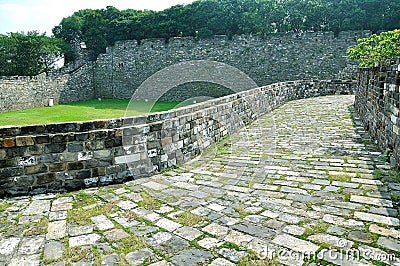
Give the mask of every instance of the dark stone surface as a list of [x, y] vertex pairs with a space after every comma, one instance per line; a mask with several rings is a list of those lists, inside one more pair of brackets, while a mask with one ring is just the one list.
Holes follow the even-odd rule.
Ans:
[[84, 168], [84, 166], [82, 162], [72, 162], [68, 163], [67, 169], [70, 170], [80, 170]]
[[39, 185], [47, 184], [55, 181], [55, 174], [53, 173], [45, 173], [47, 174], [42, 174], [37, 176], [36, 179], [36, 183]]
[[360, 69], [358, 80], [356, 88], [355, 109], [360, 118], [363, 123], [365, 128], [374, 141], [376, 141], [383, 153], [388, 152], [389, 156], [385, 159], [391, 163], [400, 171], [400, 118], [399, 109], [400, 105], [399, 98], [399, 87], [400, 83], [399, 60], [397, 63], [390, 65], [380, 65], [379, 67], [365, 68]]
[[66, 144], [46, 144], [44, 149], [45, 153], [60, 153], [64, 151], [65, 151], [66, 147]]
[[3, 178], [13, 177], [22, 175], [24, 173], [24, 169], [21, 167], [16, 167], [12, 168], [6, 168], [0, 169], [0, 177]]
[[76, 152], [83, 151], [83, 143], [79, 142], [72, 142], [74, 143], [69, 143], [68, 146], [68, 152]]

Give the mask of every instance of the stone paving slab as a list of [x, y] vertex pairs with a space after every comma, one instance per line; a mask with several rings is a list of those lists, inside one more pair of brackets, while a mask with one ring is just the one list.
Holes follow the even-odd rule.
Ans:
[[0, 265], [204, 265], [400, 265], [400, 236], [398, 210], [399, 176], [384, 161], [384, 157], [373, 144], [356, 117], [352, 119], [353, 96], [329, 96], [290, 102], [260, 118], [236, 134], [211, 147], [196, 160], [162, 174], [121, 184], [62, 194], [49, 194], [0, 200]]

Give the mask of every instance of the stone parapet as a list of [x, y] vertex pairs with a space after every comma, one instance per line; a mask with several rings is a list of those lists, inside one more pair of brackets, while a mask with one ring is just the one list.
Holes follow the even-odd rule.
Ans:
[[332, 80], [328, 81], [309, 80], [278, 83], [218, 98], [173, 110], [141, 116], [83, 122], [25, 126], [19, 127], [0, 127], [0, 196], [34, 194], [48, 192], [57, 192], [122, 182], [134, 178], [149, 176], [173, 166], [181, 164], [199, 155], [203, 150], [223, 137], [242, 128], [264, 114], [291, 100], [335, 94], [346, 94], [353, 93], [353, 81]]
[[400, 106], [399, 96], [400, 88], [400, 61], [390, 64], [369, 68], [361, 68], [359, 74], [356, 89], [355, 108], [363, 123], [373, 140], [382, 150], [389, 161], [398, 169], [400, 169], [400, 116], [399, 112]]

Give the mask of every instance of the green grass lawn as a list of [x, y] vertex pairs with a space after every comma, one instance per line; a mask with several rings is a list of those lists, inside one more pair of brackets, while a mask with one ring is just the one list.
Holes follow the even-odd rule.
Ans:
[[128, 116], [134, 116], [148, 113], [148, 109], [153, 105], [151, 112], [158, 112], [172, 109], [180, 103], [178, 102], [170, 101], [156, 102], [132, 101], [128, 113], [126, 110], [130, 100], [103, 99], [100, 101], [95, 99], [93, 100], [83, 101], [66, 104], [62, 104], [51, 107], [42, 107], [34, 108], [18, 111], [13, 111], [0, 113], [0, 126], [11, 126], [24, 125], [41, 124], [62, 122], [85, 121], [98, 119], [117, 118]]

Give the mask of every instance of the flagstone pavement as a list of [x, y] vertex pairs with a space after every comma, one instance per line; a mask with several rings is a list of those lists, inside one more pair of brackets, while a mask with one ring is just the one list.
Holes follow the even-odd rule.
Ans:
[[89, 189], [62, 194], [50, 194], [4, 199], [0, 200], [0, 265], [185, 265], [400, 265], [400, 224], [397, 204], [400, 197], [400, 176], [386, 163], [384, 157], [370, 140], [352, 111], [354, 96], [327, 96], [293, 101], [263, 116], [239, 132], [210, 147], [202, 156], [184, 165], [155, 176], [131, 181], [124, 184]]

